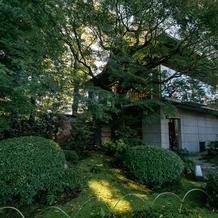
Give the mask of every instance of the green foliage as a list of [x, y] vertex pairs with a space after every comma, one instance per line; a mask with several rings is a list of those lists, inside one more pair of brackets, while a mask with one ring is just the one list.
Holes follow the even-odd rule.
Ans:
[[65, 155], [66, 161], [67, 161], [75, 165], [79, 162], [79, 157], [75, 151], [71, 150], [63, 150]]
[[209, 141], [208, 145], [207, 143], [208, 154], [211, 156], [217, 156], [218, 152], [218, 134], [216, 137], [216, 140], [212, 141]]
[[186, 149], [175, 147], [173, 147], [172, 150], [174, 152], [183, 160], [187, 159], [185, 158], [192, 155], [193, 153], [188, 150], [185, 148]]
[[127, 151], [125, 159], [125, 164], [130, 173], [135, 177], [135, 180], [141, 183], [144, 183], [152, 187], [157, 187], [157, 188], [161, 187], [164, 183], [168, 183], [173, 181], [178, 178], [181, 174], [183, 170], [183, 163], [179, 156], [173, 152], [169, 150], [160, 147], [154, 146], [137, 146], [129, 149]]
[[215, 173], [210, 175], [209, 174], [205, 189], [207, 193], [210, 197], [210, 199], [207, 199], [207, 204], [211, 206], [215, 206], [217, 210], [218, 208], [218, 173]]
[[108, 139], [104, 140], [103, 145], [107, 153], [119, 159], [119, 160], [123, 160], [125, 156], [126, 150], [131, 147], [133, 147], [139, 145], [145, 145], [145, 142], [138, 137], [137, 134], [137, 130], [125, 125], [122, 125], [116, 130], [115, 135], [116, 133], [115, 139]]
[[182, 159], [184, 166], [184, 174], [186, 177], [193, 178], [194, 175], [195, 163], [193, 160], [186, 158], [192, 155], [193, 153], [189, 151], [185, 148], [186, 149], [175, 147], [173, 147], [172, 150], [174, 152]]
[[0, 205], [12, 204], [19, 205], [31, 204], [35, 197], [42, 198], [45, 196], [49, 204], [53, 203], [57, 193], [64, 190], [65, 178], [64, 171], [65, 157], [61, 148], [53, 141], [39, 137], [21, 137], [4, 140], [0, 142], [0, 169], [1, 167], [0, 176]]
[[51, 114], [38, 112], [38, 113], [31, 114], [28, 119], [25, 117], [20, 115], [15, 111], [11, 112], [11, 113], [7, 123], [9, 127], [5, 127], [0, 130], [0, 140], [17, 137], [24, 136], [37, 136], [46, 137], [47, 135], [47, 128], [51, 121]]
[[103, 143], [104, 148], [106, 149], [106, 153], [115, 157], [119, 159], [122, 159], [125, 154], [126, 150], [128, 146], [124, 141], [123, 139], [117, 140], [116, 141], [109, 139], [105, 139]]
[[143, 218], [147, 217], [145, 218], [154, 218], [158, 217], [158, 218], [160, 217], [160, 213], [158, 213], [154, 210], [150, 209], [148, 210], [136, 211], [125, 213], [125, 215], [122, 214], [115, 217], [120, 218], [124, 218], [122, 217], [129, 218], [134, 218], [136, 217]]
[[79, 189], [80, 191], [80, 174], [78, 170], [74, 167], [70, 167], [67, 171], [64, 176], [64, 191], [66, 192], [71, 191], [69, 192], [75, 191], [76, 193]]
[[124, 159], [127, 149], [138, 145], [145, 145], [145, 142], [137, 138], [132, 138], [134, 139], [130, 140], [127, 138], [122, 138], [118, 140], [116, 140], [108, 139], [104, 140], [103, 145], [106, 150], [106, 153], [113, 156], [122, 161]]
[[83, 151], [84, 151], [88, 148], [89, 148], [90, 143], [93, 139], [93, 134], [92, 127], [90, 124], [83, 121], [79, 121], [77, 120], [71, 122], [72, 130], [71, 136], [69, 142], [66, 143], [62, 146], [64, 150], [72, 150], [76, 152], [79, 157], [82, 155]]
[[[65, 50], [63, 45], [63, 41], [54, 39], [51, 35], [54, 35], [53, 26], [48, 20], [46, 13], [41, 14], [38, 7], [34, 2], [22, 1], [18, 0], [14, 1], [8, 1], [0, 1], [0, 58], [0, 80], [2, 83], [0, 90], [0, 116], [8, 118], [12, 110], [16, 110], [21, 115], [27, 116], [34, 111], [39, 111], [56, 110], [67, 103], [65, 94], [68, 92], [68, 88], [64, 92], [62, 88], [66, 82], [60, 81], [58, 74], [62, 77], [64, 72], [58, 61], [60, 59]], [[2, 122], [0, 117], [1, 127], [5, 128], [9, 126], [10, 119], [6, 122]], [[61, 70], [61, 74], [57, 73]]]
[[210, 149], [218, 149], [218, 136], [217, 134], [216, 140], [208, 142], [207, 146], [209, 150]]
[[[191, 1], [175, 2], [171, 0], [167, 1], [147, 1], [135, 0], [134, 4], [130, 1], [100, 1], [97, 5], [90, 1], [69, 1], [55, 0], [39, 1], [3, 0], [0, 3], [0, 68], [2, 84], [0, 88], [0, 115], [10, 112], [13, 107], [21, 113], [29, 113], [31, 106], [40, 110], [59, 110], [73, 96], [73, 113], [86, 112], [90, 119], [98, 124], [102, 122], [109, 123], [114, 127], [118, 128], [119, 119], [123, 121], [122, 116], [127, 104], [134, 104], [141, 108], [143, 112], [151, 112], [146, 119], [152, 121], [159, 115], [155, 114], [156, 106], [160, 105], [159, 97], [161, 92], [160, 87], [168, 82], [171, 90], [183, 90], [187, 93], [187, 88], [194, 87], [192, 93], [198, 94], [193, 99], [197, 99], [204, 94], [201, 86], [192, 81], [187, 85], [181, 76], [187, 72], [190, 76], [217, 85], [217, 35], [218, 29], [216, 24], [218, 19], [217, 13], [218, 9], [216, 1]], [[160, 64], [166, 65], [175, 70], [175, 75], [163, 75], [160, 82]], [[176, 87], [171, 85], [172, 78], [182, 78]], [[0, 118], [0, 124], [8, 127], [7, 120]], [[115, 94], [110, 91], [115, 88]], [[209, 71], [206, 78], [204, 73]]]
[[188, 159], [184, 159], [186, 160], [183, 160], [184, 168], [184, 175], [189, 178], [193, 178], [194, 176], [194, 172], [196, 163], [192, 160]]
[[101, 172], [101, 168], [97, 165], [95, 165], [91, 167], [90, 172], [95, 174], [99, 174]]

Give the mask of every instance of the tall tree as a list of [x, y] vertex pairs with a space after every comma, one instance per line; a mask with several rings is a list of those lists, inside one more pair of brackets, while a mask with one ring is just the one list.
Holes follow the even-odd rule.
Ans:
[[[218, 2], [211, 0], [155, 0], [151, 1], [131, 0], [88, 0], [84, 1], [66, 0], [47, 0], [45, 1], [24, 1], [32, 22], [33, 34], [38, 30], [37, 39], [40, 48], [36, 52], [36, 56], [43, 59], [42, 72], [46, 69], [51, 73], [49, 78], [57, 78], [61, 86], [73, 91], [73, 112], [78, 113], [78, 105], [95, 120], [109, 122], [117, 128], [123, 121], [127, 107], [123, 106], [133, 103], [147, 112], [154, 111], [154, 107], [163, 104], [159, 99], [162, 85], [174, 78], [178, 78], [187, 75], [194, 79], [213, 85], [217, 83], [217, 50], [218, 42], [217, 38], [218, 30], [216, 24], [218, 20]], [[163, 74], [160, 78], [160, 65], [164, 65], [175, 70], [170, 74]], [[182, 82], [177, 80], [178, 87], [183, 86]], [[33, 71], [33, 79], [39, 72]], [[44, 62], [46, 55], [48, 62]], [[22, 3], [19, 0], [12, 1]], [[35, 56], [30, 52], [34, 60]], [[192, 80], [190, 87], [194, 84]], [[89, 93], [90, 98], [86, 97]], [[187, 88], [190, 86], [185, 84]]]
[[[155, 98], [160, 96], [160, 85], [166, 83], [172, 79], [185, 75], [215, 86], [217, 79], [217, 28], [215, 24], [218, 18], [218, 3], [214, 1], [198, 0], [200, 1], [178, 0], [158, 0], [150, 1], [112, 0], [62, 1], [55, 0], [55, 7], [62, 10], [55, 13], [52, 12], [50, 1], [40, 3], [36, 3], [48, 17], [48, 20], [61, 35], [60, 39], [65, 43], [76, 64], [74, 69], [77, 71], [81, 70], [84, 74], [85, 82], [89, 76], [92, 80], [94, 87], [99, 87], [105, 92], [100, 93], [100, 89], [94, 89], [101, 100], [105, 99], [114, 98], [113, 105], [116, 110], [109, 113], [112, 117], [114, 121], [123, 116], [118, 111], [123, 111], [125, 107], [122, 105], [130, 103], [134, 99], [134, 103], [145, 109], [150, 110], [155, 106], [162, 103]], [[94, 107], [93, 116], [98, 117], [98, 114], [105, 112], [108, 107], [103, 108], [97, 104], [93, 103], [96, 99], [88, 86], [93, 100], [89, 109]], [[164, 65], [174, 69], [174, 73], [170, 75], [166, 74], [160, 78], [160, 65]], [[130, 98], [126, 97], [130, 90], [134, 93], [134, 98]], [[115, 98], [110, 92], [112, 88], [116, 90]], [[102, 61], [100, 67], [96, 64]], [[62, 15], [62, 19], [56, 19], [60, 17]]]
[[[27, 115], [34, 112], [37, 108], [40, 110], [54, 109], [55, 103], [66, 102], [62, 100], [63, 96], [63, 92], [62, 85], [65, 81], [59, 77], [61, 77], [60, 72], [62, 72], [64, 68], [61, 62], [61, 57], [65, 50], [62, 41], [57, 41], [53, 36], [54, 32], [50, 23], [46, 21], [47, 16], [43, 16], [26, 1], [9, 0], [9, 1], [0, 1], [0, 58], [1, 80], [2, 85], [1, 90], [0, 105], [1, 103], [1, 118], [4, 122], [6, 117], [10, 118], [10, 114], [16, 113], [22, 115]], [[48, 29], [49, 31], [44, 32], [44, 29]], [[2, 122], [1, 126], [5, 126]]]

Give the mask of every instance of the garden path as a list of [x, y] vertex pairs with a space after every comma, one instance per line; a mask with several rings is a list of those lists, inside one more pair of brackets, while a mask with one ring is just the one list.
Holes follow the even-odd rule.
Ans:
[[207, 151], [203, 151], [205, 152], [201, 152], [195, 153], [188, 158], [192, 159], [195, 163], [196, 165], [200, 165], [202, 170], [203, 176], [208, 176], [206, 175], [211, 174], [217, 172], [218, 172], [218, 166], [216, 166], [216, 165], [209, 162], [206, 157], [207, 155]]

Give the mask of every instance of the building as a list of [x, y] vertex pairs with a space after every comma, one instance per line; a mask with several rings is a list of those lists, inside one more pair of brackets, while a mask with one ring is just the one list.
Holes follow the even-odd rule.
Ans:
[[177, 108], [176, 116], [166, 116], [161, 119], [151, 123], [142, 122], [142, 139], [149, 144], [159, 146], [165, 148], [170, 148], [175, 147], [179, 148], [186, 149], [192, 152], [196, 152], [205, 151], [208, 142], [215, 140], [218, 133], [218, 115], [215, 109], [210, 107], [203, 104], [191, 102], [184, 102], [174, 99], [166, 98], [167, 101], [171, 101]]
[[[172, 114], [164, 114], [161, 119], [150, 122], [145, 122], [146, 115], [141, 111], [142, 116], [141, 121], [136, 124], [141, 131], [138, 134], [142, 140], [143, 140], [148, 144], [170, 149], [174, 147], [186, 149], [192, 152], [199, 152], [205, 150], [209, 141], [214, 141], [218, 132], [218, 111], [213, 107], [209, 106], [213, 101], [214, 103], [217, 95], [216, 90], [212, 91], [210, 90], [214, 88], [199, 81], [198, 83], [204, 91], [204, 95], [197, 99], [194, 94], [197, 88], [195, 87], [188, 89], [189, 85], [182, 90], [176, 90], [172, 91], [171, 87], [175, 87], [174, 84], [180, 82], [177, 80], [183, 80], [187, 85], [190, 79], [187, 75], [179, 78], [175, 78], [169, 81], [168, 84], [162, 84], [162, 87], [158, 88], [161, 92], [159, 98], [164, 101], [168, 101], [176, 107], [176, 114], [172, 116]], [[105, 138], [110, 138], [110, 128], [103, 126], [98, 135], [98, 144], [101, 144]], [[129, 90], [128, 94], [129, 98], [134, 98], [137, 94], [137, 98], [144, 97], [139, 95], [133, 91]], [[167, 71], [168, 76], [170, 76], [172, 70], [162, 66], [162, 71]], [[134, 100], [133, 104], [129, 105], [129, 113], [134, 113]], [[157, 112], [162, 113], [162, 108], [156, 108]], [[155, 98], [158, 96], [153, 96], [151, 92], [150, 98]], [[105, 134], [105, 129], [107, 130]]]

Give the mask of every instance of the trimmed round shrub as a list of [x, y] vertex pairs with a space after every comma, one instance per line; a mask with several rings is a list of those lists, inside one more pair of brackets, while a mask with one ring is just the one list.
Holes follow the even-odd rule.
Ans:
[[16, 205], [23, 205], [33, 203], [34, 197], [41, 198], [46, 197], [45, 198], [49, 204], [53, 203], [57, 193], [64, 190], [65, 182], [65, 174], [64, 170], [65, 158], [63, 151], [58, 144], [53, 141], [41, 137], [27, 136], [14, 138], [0, 141], [0, 205], [5, 205], [9, 203]]
[[183, 163], [180, 157], [176, 153], [166, 149], [160, 147], [154, 146], [136, 146], [128, 149], [125, 157], [125, 164], [130, 173], [133, 175], [136, 181], [143, 184], [147, 184], [148, 186], [153, 187], [159, 188], [165, 183], [171, 182], [176, 179], [182, 174], [183, 170]]

